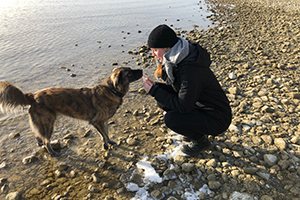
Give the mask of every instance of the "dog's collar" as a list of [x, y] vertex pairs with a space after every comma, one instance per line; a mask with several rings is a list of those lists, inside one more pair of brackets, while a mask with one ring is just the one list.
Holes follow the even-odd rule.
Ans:
[[116, 91], [114, 87], [110, 87], [106, 82], [105, 86], [113, 93], [117, 96], [121, 98], [125, 97], [123, 96], [125, 95], [121, 93], [117, 91]]

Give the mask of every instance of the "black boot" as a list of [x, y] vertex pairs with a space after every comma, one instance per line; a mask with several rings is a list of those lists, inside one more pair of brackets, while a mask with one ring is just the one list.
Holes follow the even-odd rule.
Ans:
[[183, 136], [182, 139], [183, 142], [191, 142], [192, 140], [192, 139], [186, 136]]
[[196, 140], [192, 140], [189, 144], [184, 145], [181, 147], [181, 151], [186, 154], [191, 156], [195, 156], [202, 152], [202, 151], [210, 149], [213, 147], [212, 142], [211, 144], [205, 135], [200, 138], [201, 139]]

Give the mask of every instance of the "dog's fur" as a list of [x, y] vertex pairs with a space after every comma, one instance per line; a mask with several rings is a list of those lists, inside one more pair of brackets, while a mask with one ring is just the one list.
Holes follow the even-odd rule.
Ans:
[[58, 153], [53, 150], [50, 144], [50, 140], [53, 130], [54, 123], [58, 114], [64, 115], [78, 119], [87, 121], [97, 129], [103, 138], [104, 144], [104, 148], [108, 150], [108, 144], [115, 144], [115, 142], [111, 141], [108, 136], [108, 131], [107, 122], [116, 112], [119, 107], [122, 103], [122, 97], [128, 92], [130, 83], [142, 78], [142, 70], [133, 70], [127, 67], [120, 67], [115, 69], [109, 77], [103, 83], [92, 88], [82, 88], [78, 89], [72, 88], [51, 88], [40, 90], [33, 94], [31, 93], [23, 93], [19, 88], [8, 82], [4, 82], [0, 83], [0, 108], [3, 112], [5, 111], [14, 109], [20, 106], [30, 105], [28, 110], [30, 125], [40, 146], [44, 145], [52, 157], [58, 156]]

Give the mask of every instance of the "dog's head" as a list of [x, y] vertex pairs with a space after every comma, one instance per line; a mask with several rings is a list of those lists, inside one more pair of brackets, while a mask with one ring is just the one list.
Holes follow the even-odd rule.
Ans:
[[128, 92], [130, 83], [135, 81], [141, 78], [143, 73], [141, 69], [138, 69], [134, 70], [128, 67], [117, 67], [119, 68], [115, 68], [109, 78], [105, 81], [108, 85], [113, 87], [115, 90], [123, 94], [125, 94]]

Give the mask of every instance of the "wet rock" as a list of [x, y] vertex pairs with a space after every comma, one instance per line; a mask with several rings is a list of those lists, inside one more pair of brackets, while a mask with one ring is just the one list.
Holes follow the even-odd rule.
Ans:
[[22, 195], [18, 192], [12, 192], [6, 195], [6, 200], [21, 200], [22, 199]]
[[129, 146], [135, 146], [139, 143], [138, 142], [137, 138], [128, 138], [126, 141]]
[[95, 173], [94, 172], [91, 176], [93, 180], [93, 182], [98, 183], [100, 182], [100, 178], [99, 174]]
[[20, 137], [20, 133], [18, 132], [12, 132], [14, 133], [10, 133], [9, 136], [12, 140], [13, 139]]
[[5, 161], [0, 164], [0, 169], [2, 169], [7, 167], [7, 163]]
[[89, 185], [88, 188], [89, 191], [93, 193], [96, 193], [100, 192], [99, 189], [98, 189], [94, 186], [93, 185]]
[[38, 160], [39, 159], [35, 156], [31, 155], [32, 156], [25, 157], [22, 161], [23, 164], [25, 165], [29, 164]]

